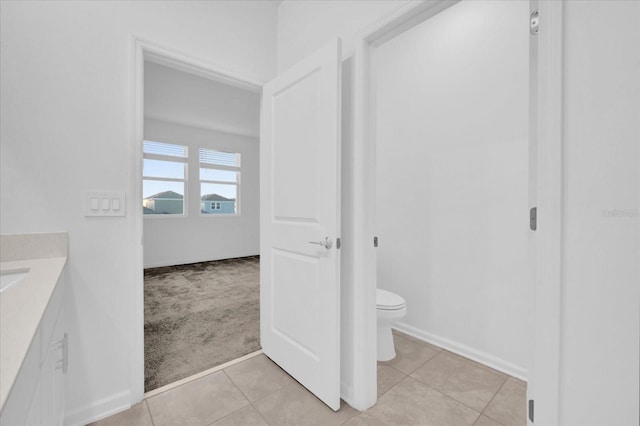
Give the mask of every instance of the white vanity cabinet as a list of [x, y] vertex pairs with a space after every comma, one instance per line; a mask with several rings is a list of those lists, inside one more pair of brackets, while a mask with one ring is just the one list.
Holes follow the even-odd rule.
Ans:
[[63, 304], [65, 286], [63, 274], [55, 287], [13, 386], [8, 396], [0, 418], [0, 426], [18, 426], [22, 425], [37, 426], [59, 426], [63, 424], [64, 418], [65, 383], [67, 365], [67, 336], [65, 332], [65, 322]]

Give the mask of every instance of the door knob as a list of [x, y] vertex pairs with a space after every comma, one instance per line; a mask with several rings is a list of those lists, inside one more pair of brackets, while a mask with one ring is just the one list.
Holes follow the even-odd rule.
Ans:
[[333, 244], [332, 240], [328, 237], [325, 237], [324, 241], [309, 241], [309, 244], [314, 244], [323, 246], [326, 249], [331, 249], [333, 245]]

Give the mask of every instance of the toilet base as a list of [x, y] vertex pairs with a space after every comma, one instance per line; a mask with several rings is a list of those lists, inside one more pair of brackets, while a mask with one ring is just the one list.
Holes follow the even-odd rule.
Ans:
[[393, 337], [390, 325], [382, 325], [378, 324], [377, 337], [377, 361], [388, 361], [393, 359], [396, 355]]

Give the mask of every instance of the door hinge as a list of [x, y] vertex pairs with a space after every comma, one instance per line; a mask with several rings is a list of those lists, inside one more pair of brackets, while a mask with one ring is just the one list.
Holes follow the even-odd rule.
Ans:
[[538, 10], [534, 10], [530, 15], [530, 34], [533, 35], [537, 35], [539, 32], [539, 12]]
[[340, 249], [341, 247], [341, 239], [338, 237], [336, 240], [336, 249]]
[[373, 242], [374, 247], [378, 247], [378, 238], [379, 237], [375, 236], [374, 235]]
[[534, 420], [534, 400], [529, 400], [528, 403], [528, 413], [529, 419], [533, 424]]
[[530, 223], [530, 229], [534, 231], [536, 231], [537, 227], [537, 207], [532, 207], [530, 210], [530, 215], [529, 219]]

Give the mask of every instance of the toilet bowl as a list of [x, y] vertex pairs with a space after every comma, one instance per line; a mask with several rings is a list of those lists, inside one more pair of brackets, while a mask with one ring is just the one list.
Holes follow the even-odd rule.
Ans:
[[393, 359], [396, 355], [391, 327], [394, 323], [405, 316], [407, 312], [406, 303], [402, 297], [394, 293], [381, 289], [377, 289], [376, 295], [377, 311], [377, 361], [387, 361]]

